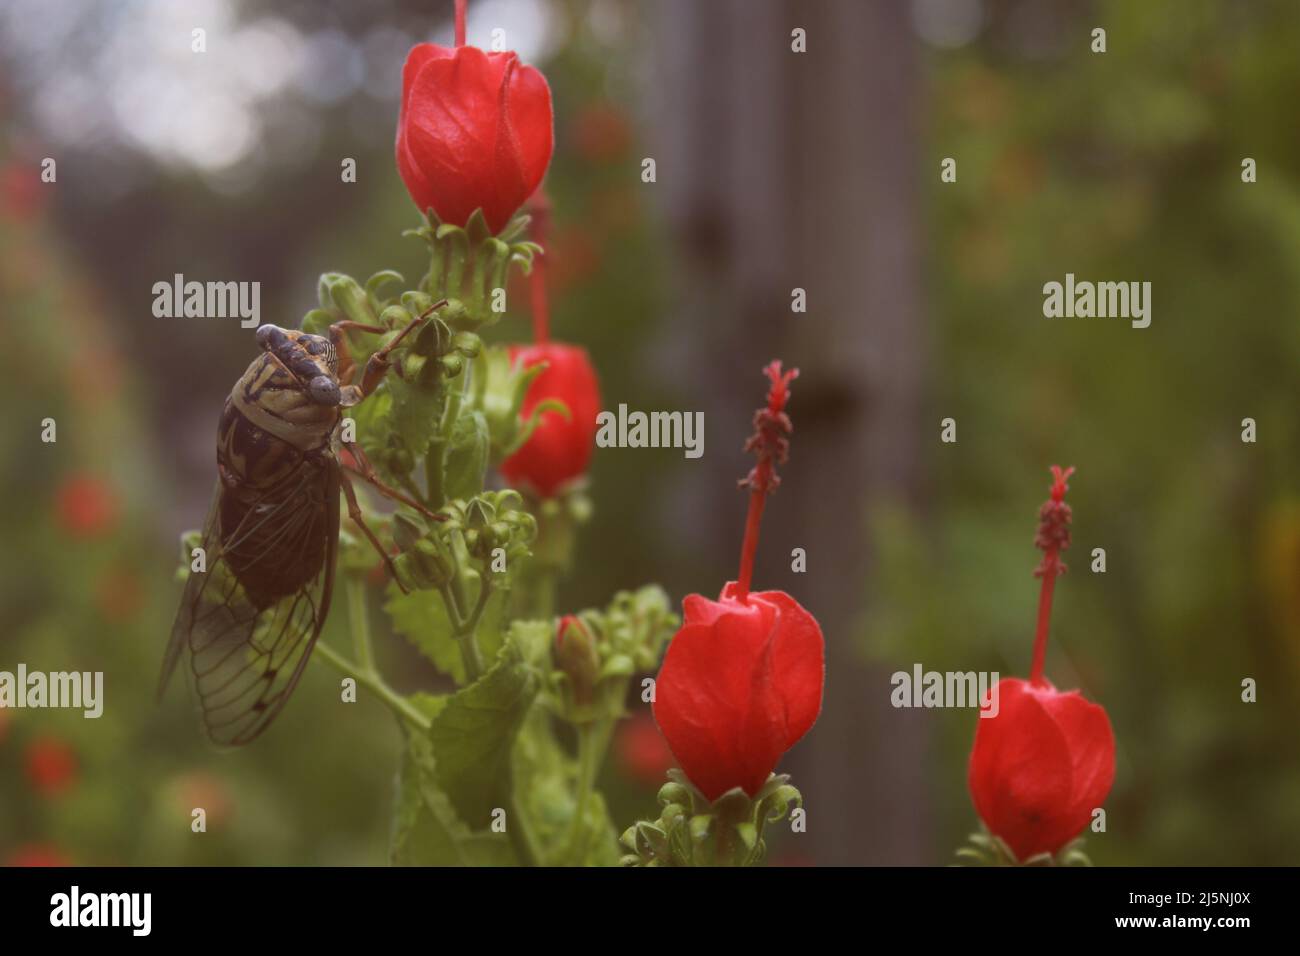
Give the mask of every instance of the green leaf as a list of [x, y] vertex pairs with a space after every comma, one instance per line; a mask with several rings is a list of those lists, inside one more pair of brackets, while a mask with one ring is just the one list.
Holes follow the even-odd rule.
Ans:
[[471, 823], [489, 821], [494, 808], [507, 806], [512, 795], [512, 772], [511, 757], [515, 739], [538, 689], [538, 680], [523, 664], [518, 653], [507, 645], [497, 661], [479, 680], [455, 693], [435, 719], [426, 735], [432, 744], [435, 758], [434, 776], [439, 788], [447, 794], [458, 814]]
[[452, 635], [452, 627], [440, 593], [432, 590], [418, 590], [404, 595], [395, 584], [390, 583], [388, 591], [389, 597], [383, 608], [391, 620], [393, 628], [421, 652], [434, 666], [460, 684], [465, 684], [466, 674], [459, 646]]
[[400, 772], [390, 856], [393, 865], [428, 866], [517, 866], [518, 859], [508, 835], [487, 830], [473, 833], [458, 816], [446, 795], [433, 783], [432, 775], [435, 762], [431, 743], [420, 735], [413, 735]]
[[556, 629], [554, 620], [547, 620], [516, 620], [511, 623], [508, 632], [508, 641], [516, 647], [527, 664], [544, 673], [551, 669], [551, 651]]
[[398, 433], [409, 449], [424, 449], [434, 435], [439, 425], [444, 398], [442, 390], [417, 386], [391, 375], [386, 378], [387, 387], [392, 396], [393, 407], [392, 420]]

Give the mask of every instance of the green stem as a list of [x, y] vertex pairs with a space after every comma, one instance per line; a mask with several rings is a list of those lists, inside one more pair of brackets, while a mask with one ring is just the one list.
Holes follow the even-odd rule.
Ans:
[[422, 730], [429, 730], [431, 721], [404, 698], [388, 687], [379, 674], [373, 671], [365, 671], [323, 642], [318, 642], [315, 653], [346, 676], [355, 679], [358, 684], [366, 687], [397, 715], [407, 720], [416, 727]]
[[371, 638], [365, 585], [363, 581], [352, 575], [345, 575], [345, 589], [348, 601], [349, 621], [358, 668], [367, 673], [376, 673]]
[[398, 484], [413, 498], [429, 506], [429, 501], [416, 483], [409, 474], [398, 476]]
[[477, 628], [492, 591], [491, 579], [485, 579], [480, 582], [479, 596], [468, 618], [460, 625], [455, 628], [454, 635], [459, 645], [466, 670], [468, 681], [472, 683], [477, 680], [483, 671], [483, 664], [476, 638]]
[[597, 764], [596, 734], [594, 724], [589, 721], [576, 725], [578, 758], [576, 785], [576, 804], [570, 830], [569, 846], [573, 865], [581, 865], [585, 852], [586, 821], [593, 788]]
[[542, 848], [527, 822], [527, 816], [520, 811], [517, 793], [512, 793], [508, 798], [511, 820], [515, 822], [509, 829], [512, 842], [525, 865], [535, 867], [545, 865], [545, 860]]
[[459, 387], [450, 390], [441, 425], [441, 437], [444, 442], [449, 441], [453, 433], [455, 424], [470, 387], [470, 364], [466, 363], [459, 374]]

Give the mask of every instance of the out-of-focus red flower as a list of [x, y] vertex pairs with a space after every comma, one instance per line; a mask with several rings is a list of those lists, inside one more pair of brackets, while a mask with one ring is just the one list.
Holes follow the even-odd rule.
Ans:
[[101, 478], [91, 475], [78, 474], [67, 478], [56, 491], [56, 509], [58, 520], [63, 529], [75, 537], [86, 538], [98, 537], [109, 531], [115, 524], [118, 510], [116, 496], [108, 484]]
[[183, 774], [172, 781], [172, 793], [179, 811], [187, 816], [196, 808], [202, 808], [205, 812], [207, 826], [218, 826], [229, 819], [233, 808], [233, 802], [226, 784], [219, 778], [209, 772], [198, 770]]
[[1102, 706], [1088, 701], [1076, 691], [1059, 692], [1043, 675], [1055, 579], [1066, 570], [1059, 556], [1070, 544], [1071, 509], [1064, 499], [1073, 470], [1052, 466], [1054, 479], [1049, 500], [1041, 506], [1035, 544], [1045, 554], [1034, 573], [1042, 579], [1036, 634], [1029, 681], [1005, 677], [996, 687], [998, 705], [995, 716], [980, 715], [970, 759], [968, 783], [976, 811], [990, 832], [1002, 839], [1021, 862], [1043, 853], [1055, 855], [1085, 828], [1110, 791], [1115, 773], [1115, 741], [1108, 716]]
[[995, 717], [979, 718], [967, 779], [977, 812], [990, 831], [1003, 839], [1021, 861], [1042, 853], [1056, 854], [1088, 825], [1093, 811], [1102, 805], [1112, 786], [1115, 769], [1115, 743], [1109, 719], [1103, 707], [1084, 698], [1077, 691], [1059, 692], [1047, 680], [1035, 685], [1018, 678], [1003, 678], [997, 685], [999, 711]]
[[553, 120], [550, 90], [541, 72], [520, 62], [515, 52], [486, 52], [470, 45], [449, 49], [428, 43], [413, 47], [403, 69], [403, 93], [396, 140], [397, 168], [412, 198], [422, 211], [431, 207], [442, 221], [464, 226], [474, 211], [482, 207], [489, 229], [498, 233], [540, 184], [553, 152]]
[[60, 738], [47, 735], [33, 739], [28, 745], [25, 756], [25, 769], [29, 784], [42, 796], [55, 797], [67, 791], [76, 781], [78, 765], [75, 753], [69, 745]]
[[623, 112], [614, 104], [607, 102], [595, 102], [582, 109], [575, 118], [573, 125], [573, 141], [577, 152], [585, 161], [595, 164], [614, 162], [624, 156], [630, 148], [632, 140], [631, 126]]
[[35, 218], [46, 205], [40, 168], [23, 163], [11, 161], [0, 168], [0, 208], [6, 217], [19, 222], [27, 222]]
[[552, 279], [556, 293], [561, 294], [566, 290], [585, 281], [599, 269], [602, 252], [587, 229], [571, 228], [560, 228], [547, 248], [548, 270]]
[[584, 348], [556, 342], [510, 347], [511, 361], [526, 368], [545, 362], [548, 366], [530, 385], [521, 408], [522, 417], [527, 418], [541, 401], [549, 399], [562, 400], [569, 412], [568, 418], [554, 410], [543, 411], [536, 429], [524, 445], [502, 463], [500, 472], [511, 483], [528, 485], [545, 497], [553, 497], [564, 485], [586, 473], [592, 456], [601, 401], [597, 376]]
[[6, 866], [17, 867], [66, 867], [72, 865], [70, 858], [58, 848], [50, 844], [28, 843], [20, 846], [11, 853], [6, 862]]
[[629, 719], [621, 722], [616, 732], [615, 749], [621, 767], [632, 780], [651, 788], [657, 788], [665, 782], [667, 771], [675, 765], [673, 755], [659, 731], [652, 716], [646, 713], [639, 713]]
[[143, 590], [138, 573], [128, 568], [111, 568], [100, 577], [96, 587], [96, 605], [107, 621], [117, 623], [128, 621], [139, 611], [143, 603]]
[[683, 599], [684, 623], [670, 644], [656, 684], [654, 717], [687, 778], [712, 801], [736, 786], [753, 796], [763, 785], [783, 754], [811, 728], [820, 713], [824, 680], [824, 641], [818, 621], [789, 595], [780, 591], [751, 592], [749, 588], [764, 502], [780, 483], [773, 466], [785, 462], [792, 425], [784, 410], [797, 369], [784, 374], [778, 361], [764, 369], [771, 383], [766, 406], [755, 413], [755, 431], [745, 446], [759, 458], [744, 483], [750, 488], [750, 503], [738, 581], [727, 583], [716, 602], [694, 594]]

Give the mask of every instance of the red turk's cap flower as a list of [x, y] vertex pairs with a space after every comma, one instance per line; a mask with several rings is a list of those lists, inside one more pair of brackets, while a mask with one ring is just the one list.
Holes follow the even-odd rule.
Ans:
[[533, 67], [521, 64], [515, 52], [486, 52], [470, 45], [449, 49], [428, 43], [413, 47], [403, 68], [403, 92], [396, 139], [396, 164], [409, 193], [421, 211], [432, 208], [443, 222], [464, 226], [474, 211], [482, 208], [489, 229], [499, 233], [539, 185], [550, 162], [553, 148], [553, 120], [550, 90], [543, 75]]
[[1100, 705], [1085, 700], [1078, 691], [1060, 692], [1042, 675], [1055, 579], [1066, 570], [1058, 555], [1070, 545], [1071, 509], [1063, 502], [1072, 470], [1052, 466], [1054, 480], [1049, 501], [1042, 506], [1036, 544], [1045, 554], [1034, 574], [1042, 578], [1037, 627], [1030, 681], [1008, 677], [997, 684], [998, 706], [996, 716], [979, 718], [969, 766], [968, 783], [977, 813], [991, 832], [1002, 839], [1022, 862], [1037, 854], [1056, 854], [1088, 824], [1093, 811], [1102, 805], [1112, 786], [1115, 770], [1115, 743], [1108, 715]]
[[824, 639], [816, 619], [790, 596], [782, 591], [749, 592], [763, 502], [779, 483], [773, 467], [786, 460], [791, 423], [784, 410], [795, 371], [782, 374], [780, 363], [774, 361], [765, 371], [771, 382], [767, 406], [755, 414], [755, 432], [745, 447], [758, 455], [758, 463], [742, 484], [751, 488], [750, 503], [739, 580], [726, 584], [717, 602], [694, 594], [683, 599], [684, 623], [670, 644], [656, 684], [654, 717], [687, 778], [712, 801], [736, 786], [753, 796], [763, 785], [783, 754], [812, 727], [821, 709], [824, 675]]
[[1021, 862], [1040, 853], [1055, 854], [1089, 824], [1093, 810], [1101, 806], [1112, 787], [1115, 770], [1115, 744], [1110, 722], [1104, 708], [1083, 698], [1078, 691], [1058, 692], [1049, 682], [1033, 683], [1017, 678], [1004, 678], [997, 684], [998, 715], [977, 720], [977, 730], [970, 760], [968, 782], [975, 808], [989, 830], [1005, 841]]
[[545, 361], [548, 367], [529, 385], [520, 413], [526, 420], [538, 404], [547, 399], [559, 399], [569, 410], [568, 418], [556, 410], [544, 410], [535, 430], [522, 447], [501, 464], [501, 473], [509, 482], [529, 485], [545, 497], [552, 497], [567, 483], [585, 473], [592, 457], [601, 402], [598, 380], [586, 351], [580, 347], [554, 342], [510, 347], [511, 361], [528, 368]]
[[54, 797], [66, 791], [75, 781], [77, 770], [76, 758], [72, 748], [59, 738], [47, 736], [35, 739], [29, 745], [26, 752], [26, 775], [31, 786], [43, 796]]

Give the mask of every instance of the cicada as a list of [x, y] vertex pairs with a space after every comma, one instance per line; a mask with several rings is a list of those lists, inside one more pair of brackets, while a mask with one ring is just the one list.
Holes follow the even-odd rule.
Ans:
[[[439, 305], [413, 320], [368, 360], [359, 384], [340, 384], [356, 372], [345, 350], [345, 333], [353, 328], [381, 334], [389, 329], [352, 322], [335, 323], [328, 337], [263, 324], [255, 334], [261, 350], [226, 399], [218, 430], [216, 489], [202, 533], [206, 570], [190, 572], [163, 662], [158, 692], [161, 697], [183, 651], [187, 650], [206, 734], [219, 745], [243, 745], [261, 734], [281, 711], [302, 675], [331, 606], [340, 526], [340, 493], [347, 499], [349, 515], [392, 570], [392, 561], [364, 520], [348, 471], [365, 479], [386, 495], [435, 518], [423, 505], [382, 483], [359, 446], [342, 439], [343, 409], [357, 404], [376, 389], [392, 366], [391, 351]], [[345, 446], [348, 452], [346, 467], [340, 457]]]

